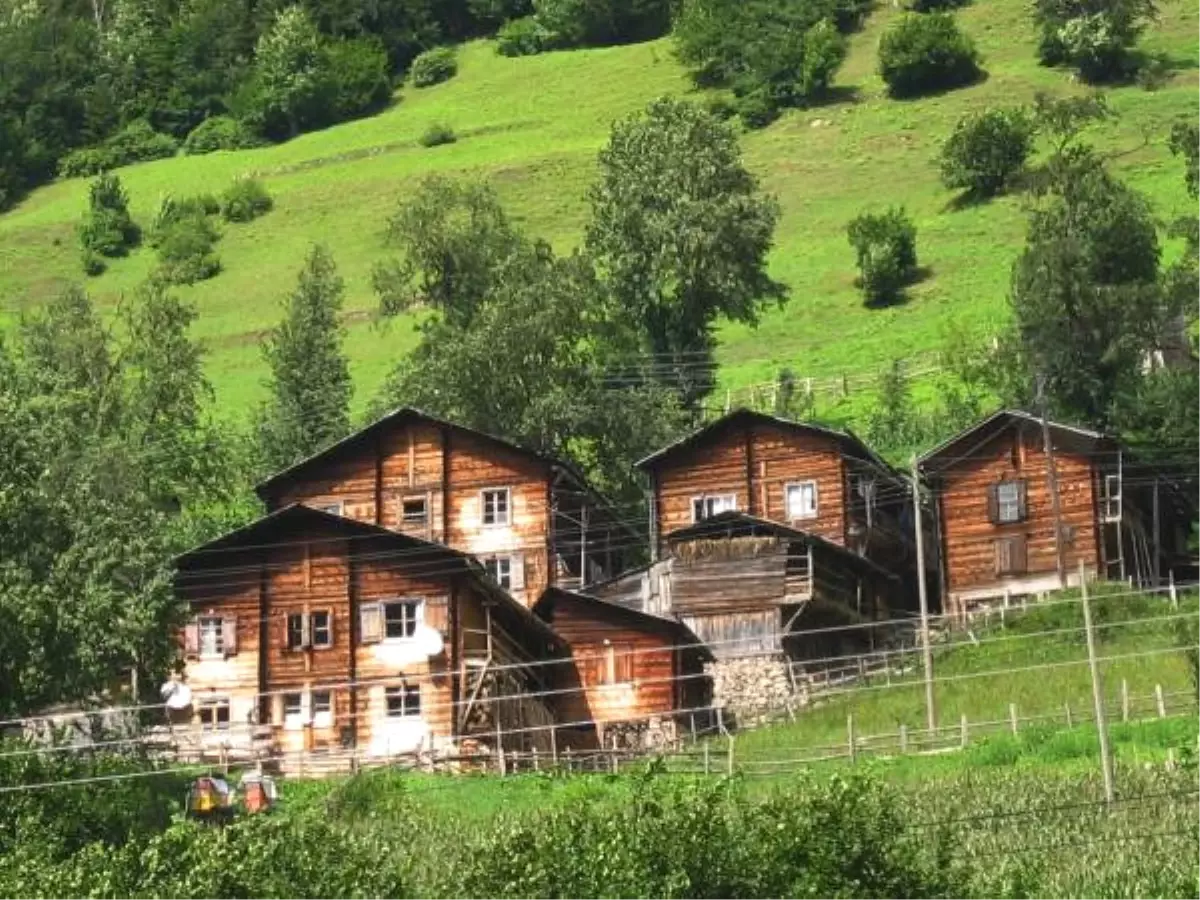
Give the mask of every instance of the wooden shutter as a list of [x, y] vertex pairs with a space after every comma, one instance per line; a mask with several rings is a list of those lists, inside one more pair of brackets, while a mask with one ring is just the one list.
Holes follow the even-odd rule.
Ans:
[[223, 653], [225, 657], [236, 655], [238, 651], [237, 628], [237, 616], [228, 616], [222, 618], [222, 641]]
[[1012, 571], [1012, 543], [1010, 538], [1001, 538], [994, 541], [995, 563], [995, 571], [996, 575], [1005, 575]]
[[615, 682], [620, 683], [632, 682], [634, 678], [634, 649], [632, 644], [621, 644], [616, 646], [615, 671]]
[[510, 573], [511, 591], [523, 591], [525, 587], [525, 558], [523, 554], [514, 554], [510, 559]]
[[313, 647], [313, 621], [311, 613], [303, 613], [301, 619], [301, 647], [306, 649]]
[[335, 640], [334, 633], [334, 625], [336, 617], [335, 611], [331, 609], [327, 614], [327, 629], [329, 646], [333, 646]]
[[198, 620], [193, 620], [184, 626], [184, 649], [186, 658], [199, 658], [199, 653], [200, 638], [199, 631], [199, 624]]
[[279, 614], [280, 619], [278, 626], [279, 630], [278, 645], [284, 649], [291, 649], [289, 643], [289, 630], [290, 614], [285, 612]]
[[1011, 567], [1010, 571], [1014, 573], [1025, 573], [1027, 570], [1027, 545], [1024, 535], [1010, 537], [1011, 545]]
[[362, 604], [359, 611], [360, 615], [360, 639], [363, 644], [382, 641], [384, 634], [384, 620], [382, 604], [378, 603]]
[[988, 486], [988, 515], [989, 521], [993, 524], [999, 524], [999, 515], [998, 484], [993, 484]]
[[1018, 486], [1018, 517], [1020, 521], [1025, 521], [1027, 514], [1027, 479], [1021, 479], [1017, 482]]

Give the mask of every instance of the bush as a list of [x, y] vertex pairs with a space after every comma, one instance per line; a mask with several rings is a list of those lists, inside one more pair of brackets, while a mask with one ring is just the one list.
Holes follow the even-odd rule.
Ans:
[[426, 148], [453, 143], [457, 141], [457, 136], [450, 126], [443, 124], [432, 124], [419, 139], [419, 143]]
[[220, 271], [220, 262], [213, 251], [219, 236], [209, 217], [198, 210], [194, 210], [169, 222], [158, 236], [159, 276], [174, 284], [189, 284], [212, 277]]
[[183, 219], [194, 216], [206, 217], [216, 215], [220, 210], [220, 202], [212, 194], [202, 194], [178, 200], [168, 195], [164, 196], [150, 228], [148, 241], [151, 246], [158, 247], [167, 231], [176, 223]]
[[391, 97], [392, 91], [387, 52], [378, 39], [372, 38], [334, 41], [325, 48], [327, 85], [322, 91], [325, 107], [324, 115], [331, 123], [354, 118], [384, 107]]
[[82, 264], [85, 274], [92, 277], [101, 275], [108, 267], [103, 258], [97, 253], [90, 249], [85, 248], [82, 252]]
[[270, 211], [273, 206], [273, 200], [264, 185], [257, 179], [250, 177], [245, 177], [234, 180], [221, 197], [220, 208], [221, 215], [226, 221], [243, 223], [251, 221]]
[[121, 130], [96, 147], [86, 148], [67, 154], [59, 163], [59, 174], [63, 177], [75, 177], [95, 175], [108, 170], [138, 162], [174, 156], [178, 147], [178, 142], [168, 135], [155, 132], [147, 120], [139, 119], [131, 122]]
[[535, 16], [527, 16], [504, 23], [497, 33], [497, 54], [507, 57], [514, 57], [534, 55], [550, 49], [551, 36], [541, 25]]
[[1033, 147], [1034, 128], [1029, 117], [1022, 109], [993, 109], [963, 117], [958, 121], [953, 132], [943, 145], [940, 160], [941, 177], [944, 185], [951, 189], [962, 189], [982, 198], [998, 194], [1022, 168]]
[[719, 120], [726, 121], [738, 115], [738, 104], [734, 99], [724, 94], [714, 94], [706, 99], [704, 105], [705, 110]]
[[184, 155], [200, 155], [222, 150], [240, 150], [261, 146], [263, 142], [248, 130], [239, 120], [226, 116], [214, 116], [206, 119], [190, 132], [183, 142], [182, 148]]
[[432, 86], [446, 81], [455, 76], [457, 72], [457, 63], [455, 50], [450, 47], [436, 47], [421, 53], [413, 62], [411, 69], [411, 76], [413, 85], [418, 88]]
[[749, 129], [758, 129], [766, 127], [776, 120], [780, 114], [780, 108], [766, 88], [758, 88], [740, 96], [736, 99], [734, 106], [744, 126]]
[[1137, 61], [1131, 51], [1147, 24], [1157, 16], [1155, 0], [1036, 0], [1034, 7], [1034, 20], [1039, 30], [1038, 58], [1045, 65], [1072, 64], [1086, 81], [1101, 82], [1125, 78], [1137, 68]]
[[966, 5], [969, 0], [907, 0], [906, 4], [906, 8], [912, 11], [923, 13], [956, 8]]
[[127, 196], [117, 176], [105, 172], [92, 183], [89, 190], [89, 207], [79, 228], [80, 243], [84, 253], [84, 269], [96, 269], [92, 256], [115, 257], [125, 255], [140, 239], [140, 230], [129, 215]]
[[980, 76], [980, 56], [969, 36], [960, 31], [952, 15], [948, 13], [908, 14], [884, 33], [879, 45], [879, 72], [893, 97], [910, 97], [952, 88], [971, 83]]
[[899, 296], [900, 290], [912, 278], [917, 262], [915, 246], [916, 229], [902, 208], [891, 208], [884, 214], [861, 214], [849, 223], [847, 230], [848, 239], [856, 253], [861, 285], [866, 301], [873, 304], [895, 301]]

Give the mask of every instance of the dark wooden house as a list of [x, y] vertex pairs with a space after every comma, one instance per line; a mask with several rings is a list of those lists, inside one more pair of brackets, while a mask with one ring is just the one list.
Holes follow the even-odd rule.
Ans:
[[571, 464], [471, 428], [466, 428], [408, 407], [396, 410], [354, 434], [262, 482], [256, 489], [270, 512], [296, 502], [429, 541], [435, 541], [479, 558], [499, 585], [530, 607], [547, 586], [575, 587], [604, 578], [623, 567], [625, 556], [635, 549], [635, 535]]
[[211, 751], [220, 745], [246, 754], [255, 748], [250, 738], [257, 733], [267, 758], [279, 758], [286, 769], [348, 766], [351, 758], [364, 763], [418, 750], [436, 753], [494, 744], [498, 728], [507, 750], [548, 746], [556, 675], [567, 666], [566, 648], [552, 630], [498, 586], [477, 561], [467, 555], [415, 536], [292, 504], [183, 555], [177, 560], [176, 591], [192, 613], [183, 635], [186, 664], [183, 679], [192, 692], [191, 729]]
[[533, 609], [568, 643], [574, 663], [576, 687], [568, 687], [559, 704], [561, 744], [610, 746], [657, 747], [676, 739], [681, 717], [703, 712], [709, 704], [708, 681], [702, 666], [711, 654], [678, 619], [644, 612], [582, 593], [549, 588]]
[[1019, 410], [1002, 410], [925, 454], [919, 461], [919, 472], [935, 497], [942, 585], [947, 611], [961, 613], [977, 602], [1040, 593], [1061, 587], [1058, 556], [1061, 549], [1066, 584], [1077, 585], [1081, 563], [1087, 578], [1128, 579], [1150, 584], [1160, 581], [1172, 567], [1185, 565], [1190, 514], [1179, 485], [1133, 457], [1117, 441], [1097, 432], [1052, 421], [1047, 425], [1057, 488], [1061, 529], [1056, 537], [1049, 462], [1041, 419]]

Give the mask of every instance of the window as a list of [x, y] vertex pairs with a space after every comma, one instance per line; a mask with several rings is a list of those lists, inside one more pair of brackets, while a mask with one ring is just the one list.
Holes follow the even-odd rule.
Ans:
[[814, 480], [785, 485], [785, 507], [787, 519], [792, 520], [816, 518], [817, 514], [817, 485]]
[[310, 613], [312, 647], [325, 648], [332, 646], [332, 636], [331, 617], [328, 610]]
[[1024, 536], [1017, 535], [998, 539], [994, 542], [995, 560], [995, 569], [998, 576], [1026, 573], [1026, 544]]
[[510, 518], [509, 509], [510, 493], [508, 488], [496, 489], [482, 491], [482, 521], [484, 525], [509, 525]]
[[401, 501], [402, 524], [409, 527], [424, 526], [427, 521], [427, 501], [425, 497], [405, 497]]
[[230, 701], [226, 698], [214, 698], [203, 702], [198, 710], [202, 731], [228, 730], [230, 726]]
[[311, 696], [312, 720], [314, 727], [325, 728], [332, 726], [332, 695], [329, 690], [314, 691]]
[[1116, 522], [1121, 520], [1122, 516], [1121, 479], [1121, 474], [1105, 474], [1104, 479], [1104, 491], [1102, 503], [1103, 518], [1105, 522]]
[[412, 638], [421, 619], [421, 601], [396, 601], [384, 605], [385, 636], [390, 639]]
[[997, 502], [997, 521], [1002, 524], [1017, 522], [1021, 520], [1021, 494], [1020, 485], [1014, 481], [998, 483], [996, 492]]
[[693, 498], [692, 503], [693, 522], [698, 522], [726, 511], [733, 511], [737, 509], [736, 494], [723, 494], [721, 495], [705, 495]]
[[293, 613], [288, 615], [287, 622], [287, 649], [292, 650], [299, 649], [307, 645], [305, 630], [305, 617], [303, 613]]
[[285, 726], [296, 726], [304, 723], [304, 712], [303, 695], [300, 693], [288, 693], [283, 695], [283, 713]]
[[493, 557], [485, 560], [485, 568], [489, 577], [506, 590], [512, 589], [512, 560], [508, 557]]
[[421, 713], [420, 691], [419, 686], [388, 687], [385, 692], [388, 717], [399, 718], [419, 717]]
[[622, 684], [632, 682], [634, 675], [634, 648], [632, 644], [606, 642], [603, 647], [581, 657], [579, 663], [583, 683], [588, 686]]
[[206, 616], [199, 619], [199, 649], [201, 657], [223, 657], [224, 647], [222, 620], [220, 617]]
[[330, 503], [316, 504], [314, 508], [318, 510], [332, 515], [343, 516], [343, 510], [344, 504], [340, 501]]

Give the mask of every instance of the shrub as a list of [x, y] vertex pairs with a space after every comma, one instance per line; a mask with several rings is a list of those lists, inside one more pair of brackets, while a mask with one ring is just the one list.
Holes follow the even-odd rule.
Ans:
[[419, 139], [419, 143], [425, 147], [432, 147], [457, 142], [457, 136], [451, 127], [446, 124], [435, 124], [430, 125]]
[[951, 189], [962, 189], [981, 197], [989, 197], [999, 193], [1022, 168], [1032, 149], [1034, 129], [1028, 115], [1022, 109], [993, 109], [961, 118], [942, 147], [940, 161], [941, 177], [944, 185]]
[[427, 87], [447, 81], [457, 73], [457, 63], [455, 51], [452, 47], [435, 47], [420, 54], [413, 62], [411, 69], [412, 84], [416, 87]]
[[907, 0], [906, 8], [912, 11], [923, 13], [956, 8], [967, 4], [968, 0]]
[[504, 23], [497, 33], [497, 53], [502, 56], [511, 57], [534, 55], [549, 49], [551, 35], [544, 29], [535, 16], [527, 16]]
[[861, 214], [849, 223], [847, 230], [848, 239], [856, 254], [861, 286], [866, 300], [870, 303], [891, 302], [898, 298], [901, 289], [911, 278], [917, 263], [915, 246], [916, 229], [902, 208], [891, 208], [883, 214]]
[[209, 217], [198, 210], [194, 210], [169, 222], [158, 236], [157, 244], [160, 263], [158, 274], [168, 282], [176, 284], [189, 284], [212, 277], [220, 271], [220, 262], [213, 251], [219, 236]]
[[95, 268], [91, 255], [110, 257], [124, 256], [140, 239], [140, 230], [129, 215], [127, 196], [118, 177], [106, 172], [92, 183], [89, 190], [89, 207], [79, 229], [80, 242], [85, 255], [84, 260], [85, 268]]
[[187, 155], [200, 155], [222, 150], [240, 150], [260, 146], [263, 142], [249, 131], [241, 121], [228, 116], [214, 116], [206, 119], [193, 129], [184, 140], [182, 147], [183, 153]]
[[226, 221], [243, 223], [248, 222], [268, 212], [273, 206], [273, 200], [264, 185], [257, 179], [250, 177], [245, 177], [234, 180], [221, 197], [220, 208], [221, 215]]
[[321, 92], [325, 106], [324, 117], [331, 122], [342, 121], [360, 116], [385, 106], [391, 97], [392, 91], [387, 52], [378, 39], [372, 38], [340, 40], [330, 43], [324, 50], [326, 61], [325, 71], [328, 83]]
[[63, 177], [75, 177], [95, 175], [108, 170], [138, 162], [174, 156], [178, 147], [178, 142], [168, 135], [156, 132], [145, 119], [137, 119], [96, 147], [86, 148], [67, 154], [59, 163], [59, 174]]
[[707, 98], [704, 104], [705, 110], [719, 120], [726, 121], [738, 115], [738, 104], [734, 99], [724, 94], [714, 94]]
[[925, 14], [907, 14], [884, 33], [879, 45], [879, 72], [893, 97], [908, 97], [949, 89], [973, 82], [980, 76], [980, 57], [971, 39], [959, 29], [950, 13]]
[[82, 252], [82, 264], [85, 274], [89, 276], [98, 276], [106, 270], [107, 266], [102, 256], [90, 249], [85, 248]]
[[737, 113], [745, 127], [749, 129], [758, 129], [766, 127], [776, 120], [780, 114], [779, 106], [766, 88], [758, 88], [738, 97], [734, 104]]
[[148, 241], [152, 247], [158, 247], [167, 231], [178, 221], [193, 216], [203, 217], [216, 215], [220, 210], [220, 202], [212, 194], [202, 194], [178, 200], [169, 195], [163, 197], [149, 231]]
[[1034, 4], [1034, 20], [1039, 30], [1038, 58], [1045, 65], [1072, 64], [1086, 81], [1099, 82], [1123, 78], [1136, 68], [1137, 60], [1130, 52], [1147, 25], [1158, 14], [1154, 0], [1037, 0]]

